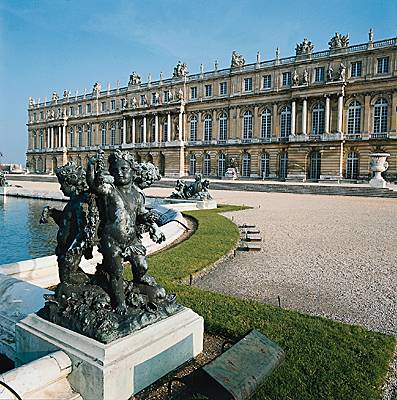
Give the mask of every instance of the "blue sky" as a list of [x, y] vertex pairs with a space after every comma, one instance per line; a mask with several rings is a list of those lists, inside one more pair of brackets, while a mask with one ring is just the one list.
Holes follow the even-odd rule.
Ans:
[[0, 151], [5, 155], [0, 161], [24, 163], [27, 144], [27, 100], [29, 96], [43, 100], [55, 90], [62, 94], [64, 89], [83, 93], [85, 88], [90, 91], [94, 82], [99, 80], [105, 89], [108, 80], [113, 88], [119, 80], [122, 87], [127, 84], [130, 72], [136, 70], [146, 82], [149, 72], [153, 80], [158, 79], [161, 70], [166, 78], [171, 76], [174, 65], [180, 60], [187, 63], [191, 73], [199, 72], [200, 64], [207, 70], [213, 69], [214, 60], [218, 60], [220, 68], [229, 67], [232, 50], [236, 50], [244, 56], [247, 62], [255, 62], [257, 50], [261, 51], [262, 59], [274, 58], [275, 49], [279, 46], [282, 57], [294, 55], [295, 45], [306, 37], [313, 42], [317, 51], [327, 49], [330, 37], [336, 32], [350, 34], [350, 44], [367, 42], [369, 27], [373, 28], [376, 41], [397, 36], [397, 0], [309, 1], [284, 1], [166, 0], [0, 0]]

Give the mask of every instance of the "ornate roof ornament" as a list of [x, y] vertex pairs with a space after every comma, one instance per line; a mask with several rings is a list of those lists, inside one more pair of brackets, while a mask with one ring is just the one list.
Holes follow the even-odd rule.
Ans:
[[63, 97], [65, 98], [69, 98], [71, 94], [71, 93], [70, 91], [65, 89], [63, 93]]
[[334, 50], [338, 49], [347, 48], [349, 44], [349, 36], [347, 33], [346, 35], [338, 34], [336, 31], [335, 36], [334, 36], [330, 39], [329, 44], [328, 42], [330, 50]]
[[141, 82], [141, 76], [135, 71], [133, 71], [129, 78], [128, 86], [133, 85], [139, 85]]
[[93, 86], [93, 95], [96, 95], [98, 97], [100, 94], [101, 89], [101, 85], [99, 81], [97, 81]]
[[303, 42], [299, 44], [297, 44], [295, 49], [296, 53], [296, 55], [307, 55], [311, 54], [314, 48], [314, 46], [311, 41], [310, 41], [306, 38], [304, 38]]
[[244, 57], [235, 51], [233, 51], [232, 54], [231, 63], [231, 67], [233, 68], [237, 67], [241, 67], [245, 65], [245, 61]]
[[33, 97], [30, 96], [28, 100], [29, 102], [29, 107], [33, 107], [35, 103], [34, 104], [34, 100]]
[[181, 77], [185, 77], [188, 73], [188, 68], [186, 63], [181, 63], [181, 61], [178, 61], [177, 65], [174, 68], [173, 77], [176, 78]]

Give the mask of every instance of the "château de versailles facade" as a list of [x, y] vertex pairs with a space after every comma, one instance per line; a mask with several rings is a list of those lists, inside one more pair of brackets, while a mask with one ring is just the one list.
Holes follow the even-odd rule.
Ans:
[[367, 43], [349, 46], [349, 35], [334, 34], [329, 43], [329, 50], [314, 53], [312, 43], [306, 39], [296, 46], [296, 56], [281, 59], [277, 48], [275, 60], [261, 61], [259, 51], [256, 63], [246, 64], [242, 56], [233, 51], [231, 68], [218, 69], [216, 62], [214, 71], [188, 75], [186, 64], [178, 63], [172, 78], [151, 82], [142, 83], [138, 74], [132, 73], [127, 87], [102, 91], [97, 81], [91, 93], [73, 97], [67, 90], [61, 100], [55, 91], [50, 102], [36, 103], [30, 97], [28, 112], [28, 140], [27, 161], [31, 173], [52, 173], [56, 167], [71, 160], [83, 166], [99, 147], [106, 152], [114, 148], [122, 148], [133, 153], [138, 161], [148, 160], [157, 165], [163, 175], [171, 177], [187, 176], [200, 172], [205, 176], [222, 177], [229, 166], [235, 166], [242, 177], [303, 180], [368, 179], [370, 172], [370, 153], [381, 151], [390, 153], [387, 177], [394, 180], [397, 176], [397, 38], [374, 41], [371, 29]]

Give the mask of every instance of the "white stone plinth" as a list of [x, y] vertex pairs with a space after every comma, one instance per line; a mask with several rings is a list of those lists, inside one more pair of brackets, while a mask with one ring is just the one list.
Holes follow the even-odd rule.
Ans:
[[73, 389], [80, 393], [84, 399], [107, 400], [125, 400], [200, 353], [203, 347], [203, 318], [185, 307], [182, 311], [168, 318], [109, 344], [104, 344], [49, 322], [33, 314], [29, 315], [16, 326], [17, 363], [21, 364], [29, 362], [57, 350], [63, 350], [72, 360], [73, 367], [68, 379]]
[[372, 178], [369, 183], [371, 187], [378, 188], [385, 188], [387, 187], [387, 183], [383, 178], [379, 179], [375, 178]]

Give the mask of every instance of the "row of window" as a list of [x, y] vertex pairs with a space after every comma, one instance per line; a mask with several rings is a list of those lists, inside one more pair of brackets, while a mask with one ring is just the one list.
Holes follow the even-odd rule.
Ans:
[[[316, 180], [320, 179], [321, 171], [321, 153], [318, 151], [313, 151], [310, 155], [309, 160], [308, 179]], [[346, 162], [346, 170], [345, 177], [348, 179], [357, 179], [359, 174], [359, 154], [353, 151], [348, 154]], [[277, 174], [278, 178], [283, 179], [287, 178], [288, 172], [288, 151], [282, 151], [278, 157], [278, 169]], [[260, 176], [265, 178], [270, 176], [270, 157], [268, 153], [265, 152], [260, 155]], [[251, 155], [247, 152], [245, 152], [242, 157], [241, 175], [244, 177], [251, 177]], [[222, 153], [218, 156], [217, 167], [217, 176], [224, 177], [226, 170], [226, 155]], [[204, 176], [208, 176], [212, 175], [211, 164], [211, 157], [207, 152], [203, 158], [202, 171], [201, 171]], [[191, 155], [189, 159], [189, 174], [194, 176], [197, 172], [197, 160], [195, 155]]]

